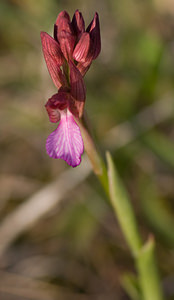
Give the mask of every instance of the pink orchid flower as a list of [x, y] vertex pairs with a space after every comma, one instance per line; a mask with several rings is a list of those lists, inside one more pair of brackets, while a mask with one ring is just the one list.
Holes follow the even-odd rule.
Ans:
[[81, 118], [83, 114], [86, 92], [83, 77], [86, 73], [94, 59], [96, 59], [100, 52], [101, 48], [99, 18], [97, 12], [85, 32], [85, 23], [82, 15], [77, 9], [71, 21], [67, 11], [62, 11], [58, 16], [54, 28], [54, 38], [53, 38], [45, 32], [41, 32], [41, 39], [43, 52], [49, 73], [55, 85], [58, 89], [58, 92], [51, 97], [47, 102], [45, 106], [51, 122], [55, 123], [59, 122], [58, 127], [48, 136], [46, 144], [46, 149], [49, 156], [57, 159], [59, 158], [65, 160], [70, 166], [75, 167], [79, 165], [81, 161], [81, 156], [84, 150], [84, 147], [80, 129], [75, 120], [75, 118]]

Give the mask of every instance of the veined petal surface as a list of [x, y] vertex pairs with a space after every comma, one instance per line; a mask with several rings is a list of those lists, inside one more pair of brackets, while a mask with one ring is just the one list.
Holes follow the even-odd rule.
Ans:
[[56, 159], [62, 159], [66, 161], [70, 166], [75, 167], [79, 165], [81, 161], [81, 156], [84, 150], [83, 140], [82, 139], [80, 129], [76, 122], [74, 120], [72, 114], [68, 111], [66, 112], [62, 112], [61, 115], [61, 119], [59, 124], [56, 130], [54, 131], [48, 136], [46, 144], [46, 149], [49, 156]]
[[70, 17], [68, 13], [64, 10], [65, 11], [60, 12], [58, 15], [57, 20], [56, 18], [56, 23], [55, 24], [60, 27], [62, 22], [64, 22], [64, 20], [69, 23], [70, 23]]
[[75, 36], [70, 32], [63, 30], [62, 31], [58, 32], [58, 36], [60, 44], [61, 52], [62, 50], [64, 57], [65, 55], [66, 60], [69, 61], [69, 60], [72, 56], [75, 43]]
[[68, 103], [68, 107], [70, 112], [77, 118], [81, 118], [83, 114], [85, 102], [83, 101], [78, 101], [72, 97], [72, 94], [70, 100]]
[[69, 61], [69, 57], [70, 59], [72, 56], [73, 51], [75, 43], [76, 38], [73, 31], [72, 25], [70, 21], [70, 18], [67, 12], [65, 11], [64, 11], [60, 13], [56, 21], [57, 29], [57, 38], [60, 44], [60, 47], [63, 54], [67, 61]]
[[86, 91], [83, 78], [80, 72], [74, 64], [74, 63], [70, 61], [69, 65], [70, 67], [70, 75], [71, 93], [72, 99], [73, 100], [69, 101], [69, 108], [72, 113], [77, 117], [79, 117], [81, 118], [83, 114], [84, 105], [86, 96]]
[[58, 93], [54, 94], [49, 100], [48, 98], [47, 104], [46, 102], [45, 107], [49, 116], [50, 122], [57, 123], [60, 119], [60, 110], [64, 110], [67, 106], [68, 101], [69, 97], [70, 97], [68, 93], [61, 91], [61, 88]]
[[84, 102], [86, 97], [86, 91], [83, 78], [80, 72], [72, 61], [71, 60], [69, 64], [70, 68], [70, 78], [71, 90], [71, 94], [77, 101], [81, 101]]
[[52, 37], [45, 32], [41, 32], [41, 39], [43, 52], [44, 56], [47, 66], [48, 70], [53, 81], [56, 87], [59, 88], [66, 83], [66, 81], [65, 77], [62, 72], [60, 68], [64, 61], [64, 58], [59, 45]]
[[90, 33], [91, 43], [91, 50], [93, 54], [93, 59], [96, 59], [99, 54], [101, 50], [101, 43], [100, 30], [99, 17], [97, 13], [96, 12], [92, 21], [89, 25], [86, 31]]
[[75, 48], [73, 53], [73, 57], [76, 61], [80, 62], [84, 62], [88, 59], [88, 55], [90, 46], [90, 37], [89, 33], [86, 32], [82, 34], [80, 39]]
[[80, 11], [79, 13], [79, 10], [76, 10], [73, 17], [72, 21], [72, 25], [77, 37], [78, 40], [80, 36], [85, 30], [85, 23], [82, 15]]

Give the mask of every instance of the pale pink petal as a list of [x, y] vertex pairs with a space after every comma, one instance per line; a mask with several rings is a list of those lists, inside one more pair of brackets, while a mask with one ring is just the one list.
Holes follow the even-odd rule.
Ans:
[[67, 113], [63, 112], [62, 114], [61, 112], [61, 119], [59, 124], [56, 130], [54, 131], [48, 136], [46, 144], [46, 149], [49, 156], [56, 159], [62, 159], [66, 161], [70, 166], [75, 167], [79, 165], [81, 161], [81, 156], [84, 150], [83, 141], [81, 135], [80, 129], [79, 127], [74, 120], [72, 115], [68, 110]]

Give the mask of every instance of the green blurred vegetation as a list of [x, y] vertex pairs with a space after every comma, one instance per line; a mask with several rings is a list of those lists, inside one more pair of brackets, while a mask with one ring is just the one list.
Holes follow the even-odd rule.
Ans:
[[[52, 34], [54, 21], [61, 10], [66, 10], [72, 15], [77, 8], [82, 11], [87, 26], [93, 16], [94, 12], [98, 11], [100, 18], [102, 42], [102, 52], [85, 77], [87, 92], [86, 108], [99, 144], [110, 129], [125, 121], [131, 121], [140, 111], [162, 99], [174, 98], [174, 2], [169, 0], [151, 0], [146, 1], [136, 0], [88, 0], [61, 1], [51, 0], [0, 0], [0, 104], [0, 125], [1, 129], [0, 144], [0, 210], [1, 222], [11, 212], [16, 209], [38, 190], [53, 180], [67, 168], [66, 162], [51, 160], [45, 153], [45, 139], [55, 126], [49, 123], [44, 105], [47, 100], [56, 90], [47, 71], [41, 50], [40, 31], [45, 31]], [[60, 207], [49, 213], [13, 243], [0, 264], [1, 280], [6, 279], [7, 289], [0, 288], [0, 300], [57, 299], [116, 299], [120, 300], [133, 299], [139, 300], [137, 290], [130, 283], [134, 278], [135, 271], [130, 253], [111, 209], [106, 202], [102, 189], [93, 174], [77, 188], [67, 195]], [[154, 128], [142, 134], [130, 143], [112, 153], [119, 173], [130, 195], [137, 218], [140, 225], [140, 229], [145, 241], [150, 231], [154, 235], [157, 245], [157, 257], [166, 299], [174, 300], [174, 188], [173, 170], [174, 164], [173, 117], [171, 112], [171, 117], [160, 123]], [[29, 289], [25, 281], [27, 277], [33, 280], [30, 284], [33, 288]], [[40, 286], [34, 287], [39, 280]], [[14, 276], [12, 281], [10, 273]]]

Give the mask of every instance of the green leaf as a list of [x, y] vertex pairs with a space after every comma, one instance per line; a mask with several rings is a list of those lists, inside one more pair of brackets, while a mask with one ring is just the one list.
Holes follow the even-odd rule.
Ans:
[[137, 257], [137, 268], [139, 272], [139, 276], [140, 284], [142, 288], [143, 295], [143, 299], [148, 300], [163, 300], [163, 293], [161, 287], [156, 263], [154, 249], [154, 240], [152, 236], [150, 236], [150, 237], [146, 243], [141, 249], [138, 256]]
[[108, 166], [108, 171], [109, 189], [112, 206], [120, 224], [120, 226], [124, 234], [128, 244], [134, 256], [135, 255], [136, 256], [141, 246], [141, 239], [139, 234], [132, 206], [129, 197], [123, 184], [115, 168], [114, 163], [111, 156], [109, 152], [108, 151], [106, 155]]
[[122, 276], [121, 281], [122, 285], [127, 293], [130, 297], [133, 300], [141, 300], [142, 298], [142, 297], [141, 293], [138, 279], [135, 275], [130, 273], [131, 274], [126, 274]]

